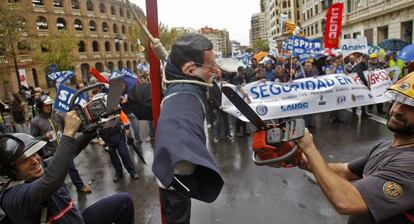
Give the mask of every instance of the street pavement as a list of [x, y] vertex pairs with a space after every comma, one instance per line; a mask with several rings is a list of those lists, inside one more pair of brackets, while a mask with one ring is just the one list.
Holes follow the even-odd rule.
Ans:
[[[222, 192], [216, 201], [210, 204], [193, 200], [191, 224], [208, 224], [212, 223], [223, 224], [267, 224], [274, 223], [283, 224], [298, 223], [317, 224], [346, 223], [347, 216], [339, 215], [329, 203], [318, 186], [309, 177], [304, 171], [296, 168], [275, 168], [256, 166], [251, 159], [251, 137], [236, 138], [232, 141], [223, 140], [218, 143], [213, 143], [209, 137], [208, 148], [219, 165], [225, 182]], [[153, 151], [153, 144], [144, 141], [141, 145], [143, 153], [148, 165], [142, 163], [134, 151], [130, 150], [137, 172], [141, 177], [137, 180], [132, 180], [126, 172], [123, 179], [117, 183], [113, 183], [114, 170], [110, 162], [108, 153], [99, 145], [90, 145], [74, 160], [85, 183], [90, 183], [93, 190], [92, 194], [85, 194], [77, 193], [70, 180], [66, 181], [74, 199], [81, 209], [90, 205], [99, 199], [117, 192], [129, 192], [133, 197], [135, 205], [135, 219], [137, 224], [156, 224], [161, 223], [157, 184], [151, 170]], [[317, 147], [328, 162], [345, 162], [364, 154], [370, 150], [369, 146], [377, 141], [385, 139], [391, 139], [392, 134], [386, 129], [384, 115], [370, 118], [362, 118], [352, 115], [350, 111], [342, 110], [340, 114], [343, 123], [328, 124], [328, 113], [314, 115], [312, 132]], [[141, 135], [144, 140], [148, 131], [146, 122], [141, 121]], [[172, 135], [180, 134], [178, 130]]]

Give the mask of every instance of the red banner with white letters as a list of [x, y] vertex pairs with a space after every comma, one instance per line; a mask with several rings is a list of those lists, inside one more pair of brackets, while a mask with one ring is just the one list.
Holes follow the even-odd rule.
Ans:
[[342, 26], [342, 25], [343, 3], [336, 3], [332, 5], [331, 5], [329, 9], [328, 8], [326, 23], [325, 32], [325, 36], [324, 40], [325, 48], [329, 48], [331, 49], [338, 48], [339, 44], [340, 34]]

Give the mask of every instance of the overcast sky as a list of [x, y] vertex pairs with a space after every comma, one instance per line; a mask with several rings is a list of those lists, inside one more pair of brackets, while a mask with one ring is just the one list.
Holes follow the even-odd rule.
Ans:
[[[158, 0], [158, 21], [171, 27], [190, 27], [196, 29], [206, 26], [212, 27], [218, 29], [227, 29], [229, 32], [230, 40], [235, 40], [241, 42], [242, 45], [249, 45], [249, 37], [250, 21], [252, 14], [260, 12], [260, 0]], [[145, 0], [129, 0], [140, 7], [146, 14]]]

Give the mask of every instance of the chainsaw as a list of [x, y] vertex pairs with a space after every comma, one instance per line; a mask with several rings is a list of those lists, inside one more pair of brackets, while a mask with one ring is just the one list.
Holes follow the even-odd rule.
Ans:
[[286, 168], [298, 165], [302, 157], [302, 153], [294, 141], [304, 136], [305, 128], [305, 123], [303, 119], [291, 119], [278, 124], [270, 123], [265, 123], [245, 101], [238, 94], [234, 89], [228, 86], [223, 86], [222, 91], [224, 94], [239, 111], [257, 128], [253, 136], [253, 151], [252, 158], [256, 165], [270, 165], [278, 167], [284, 167]]

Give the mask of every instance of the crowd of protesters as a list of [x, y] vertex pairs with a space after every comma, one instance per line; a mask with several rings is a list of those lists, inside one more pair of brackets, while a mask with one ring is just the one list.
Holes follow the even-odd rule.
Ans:
[[[212, 139], [215, 144], [221, 139], [233, 140], [233, 133], [230, 129], [234, 126], [234, 132], [238, 137], [249, 136], [250, 132], [249, 125], [238, 119], [232, 122], [233, 118], [224, 112], [221, 103], [221, 94], [220, 90], [223, 83], [230, 83], [236, 85], [239, 90], [243, 91], [242, 87], [246, 84], [260, 80], [284, 83], [299, 79], [313, 77], [330, 74], [347, 74], [360, 73], [397, 66], [400, 70], [399, 78], [411, 71], [410, 65], [405, 65], [397, 56], [396, 52], [391, 52], [381, 57], [376, 53], [368, 55], [364, 54], [353, 54], [345, 58], [340, 55], [322, 55], [317, 58], [311, 58], [301, 63], [297, 57], [281, 56], [266, 56], [259, 61], [252, 57], [251, 66], [246, 68], [242, 66], [238, 68], [236, 73], [223, 73], [222, 77], [217, 79], [215, 84], [208, 92], [208, 123], [212, 130]], [[361, 107], [361, 117], [371, 117], [371, 113], [375, 112], [380, 116], [385, 114], [386, 110], [383, 103]], [[333, 111], [329, 113], [328, 120], [329, 124], [343, 122], [339, 115], [339, 111]], [[310, 128], [314, 127], [312, 120], [313, 115], [305, 115], [304, 117], [306, 126]], [[365, 78], [360, 78], [368, 88], [371, 88]], [[357, 108], [352, 108], [353, 115], [357, 117]], [[241, 92], [247, 97], [247, 93]]]

